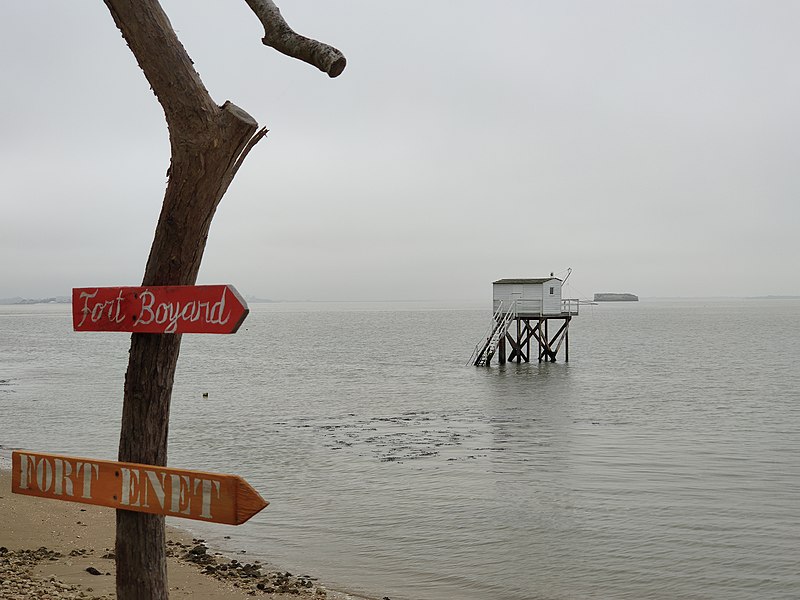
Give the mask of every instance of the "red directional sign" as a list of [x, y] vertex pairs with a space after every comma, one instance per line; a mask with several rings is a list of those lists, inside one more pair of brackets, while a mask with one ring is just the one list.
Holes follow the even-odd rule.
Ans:
[[231, 285], [203, 285], [197, 286], [104, 287], [98, 288], [74, 288], [72, 295], [73, 326], [75, 331], [117, 331], [143, 333], [205, 333], [228, 334], [235, 333], [249, 312], [245, 301]]
[[41, 453], [14, 451], [12, 455], [12, 493], [104, 506], [119, 509], [236, 525], [242, 524], [270, 504], [240, 476], [168, 468], [132, 463], [99, 460]]

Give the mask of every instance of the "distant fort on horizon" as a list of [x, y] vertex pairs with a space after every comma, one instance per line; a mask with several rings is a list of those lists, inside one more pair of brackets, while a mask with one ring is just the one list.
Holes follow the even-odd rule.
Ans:
[[594, 302], [622, 302], [637, 301], [640, 299], [636, 295], [628, 293], [594, 293]]

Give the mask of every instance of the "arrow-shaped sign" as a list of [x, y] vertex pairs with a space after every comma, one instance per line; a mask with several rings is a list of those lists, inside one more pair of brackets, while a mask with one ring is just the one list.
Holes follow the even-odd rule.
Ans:
[[73, 326], [75, 331], [117, 331], [147, 333], [213, 333], [224, 334], [235, 333], [250, 311], [245, 302], [232, 285], [209, 285], [205, 286], [170, 286], [74, 288], [72, 295]]
[[31, 452], [13, 451], [12, 456], [12, 492], [28, 495], [105, 506], [113, 508], [236, 525], [242, 524], [267, 506], [267, 502], [245, 480], [238, 476], [168, 468], [132, 463], [108, 461]]

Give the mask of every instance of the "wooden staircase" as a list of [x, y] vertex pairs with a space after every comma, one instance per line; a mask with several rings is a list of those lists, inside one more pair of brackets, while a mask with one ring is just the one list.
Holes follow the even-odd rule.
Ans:
[[505, 336], [509, 325], [516, 315], [515, 306], [515, 301], [511, 302], [507, 309], [504, 307], [504, 303], [501, 301], [493, 316], [491, 325], [484, 339], [477, 344], [467, 363], [476, 366], [483, 366], [487, 365], [493, 356], [500, 342]]

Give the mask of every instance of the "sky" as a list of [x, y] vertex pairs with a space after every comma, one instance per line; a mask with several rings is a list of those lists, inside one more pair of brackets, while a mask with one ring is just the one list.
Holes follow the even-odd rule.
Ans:
[[[390, 300], [489, 301], [494, 279], [571, 274], [564, 296], [587, 298], [596, 292], [629, 292], [645, 297], [800, 295], [800, 167], [800, 35], [800, 2], [768, 0], [646, 0], [472, 1], [285, 0], [277, 3], [289, 24], [298, 32], [338, 47], [349, 63], [337, 79], [260, 44], [264, 30], [243, 0], [164, 0], [162, 4], [215, 102], [238, 104], [271, 132], [249, 155], [219, 207], [212, 224], [198, 283], [234, 285], [243, 295], [280, 300]], [[72, 287], [140, 285], [165, 189], [169, 149], [163, 113], [102, 1], [12, 0], [0, 3], [0, 298], [68, 295]]]

